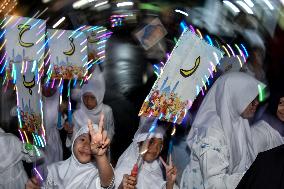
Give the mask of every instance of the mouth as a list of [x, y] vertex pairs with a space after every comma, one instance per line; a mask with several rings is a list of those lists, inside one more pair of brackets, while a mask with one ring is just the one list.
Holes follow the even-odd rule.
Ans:
[[144, 154], [146, 155], [155, 156], [157, 154], [155, 152], [151, 152], [147, 151], [148, 152]]
[[78, 151], [81, 155], [83, 155], [87, 156], [91, 155], [91, 150], [89, 149], [83, 148], [79, 148]]
[[282, 112], [278, 111], [277, 113], [280, 117], [284, 117], [284, 112]]

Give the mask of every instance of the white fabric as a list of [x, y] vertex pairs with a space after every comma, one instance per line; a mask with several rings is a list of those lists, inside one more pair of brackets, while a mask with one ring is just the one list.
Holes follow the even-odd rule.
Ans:
[[[92, 94], [96, 97], [97, 102], [97, 106], [94, 109], [90, 110], [83, 104], [85, 103], [81, 103], [80, 109], [74, 113], [75, 117], [76, 118], [80, 118], [88, 116], [88, 118], [95, 122], [98, 122], [99, 120], [99, 116], [103, 109], [103, 100], [105, 92], [105, 81], [102, 73], [100, 72], [99, 67], [96, 67], [92, 77], [88, 80], [88, 83], [83, 86], [81, 92], [81, 102], [83, 102], [83, 94], [87, 93], [88, 92]], [[78, 119], [81, 121], [77, 121], [82, 125], [86, 122], [88, 121], [86, 120]]]
[[258, 85], [260, 82], [244, 73], [235, 72], [221, 76], [214, 84], [206, 96], [201, 105], [197, 114], [191, 130], [188, 137], [188, 143], [192, 153], [189, 164], [184, 172], [181, 184], [181, 188], [191, 188], [196, 187], [196, 189], [203, 188], [235, 188], [244, 173], [249, 167], [258, 153], [254, 151], [250, 125], [247, 119], [243, 119], [240, 115], [245, 109], [254, 99], [258, 93]]
[[[99, 122], [101, 112], [102, 113], [104, 113], [105, 119], [104, 125], [105, 129], [108, 133], [108, 136], [111, 140], [114, 134], [114, 122], [112, 110], [109, 106], [103, 104], [103, 100], [105, 92], [105, 81], [102, 73], [99, 69], [99, 67], [96, 67], [92, 77], [90, 79], [87, 84], [82, 87], [81, 92], [81, 99], [80, 108], [74, 112], [73, 117], [74, 130], [73, 135], [82, 127], [88, 124], [88, 118], [89, 120], [90, 118], [93, 123], [98, 124]], [[88, 92], [89, 92], [93, 94], [96, 98], [97, 102], [97, 106], [95, 108], [91, 110], [87, 109], [87, 108], [83, 102], [82, 98], [83, 94], [87, 93]], [[71, 144], [71, 140], [67, 138], [66, 144], [69, 148]]]
[[[160, 126], [157, 126], [157, 123], [158, 119], [150, 117], [147, 117], [141, 116], [140, 119], [139, 127], [134, 136], [133, 142], [134, 140], [136, 143], [144, 141], [148, 138], [148, 139], [155, 138], [159, 138], [163, 139], [163, 137], [165, 133], [166, 129]], [[153, 132], [149, 132], [149, 130], [152, 128], [154, 128]]]
[[24, 189], [28, 178], [23, 166], [22, 161], [31, 162], [35, 160], [35, 157], [31, 157], [25, 150], [24, 152], [24, 146], [22, 142], [15, 136], [13, 134], [5, 133], [0, 127], [0, 150], [1, 148], [0, 155], [0, 189]]
[[208, 133], [211, 132], [210, 137], [206, 137], [193, 144], [189, 163], [186, 167], [182, 175], [180, 188], [185, 189], [193, 188], [200, 189], [234, 189], [242, 178], [243, 174], [242, 172], [237, 172], [230, 174], [228, 173], [229, 161], [229, 149], [226, 143], [224, 134], [220, 128], [214, 126], [208, 128]]
[[[124, 173], [130, 175], [132, 169], [138, 158], [139, 154], [139, 143], [147, 139], [154, 138], [163, 138], [165, 131], [164, 127], [157, 126], [151, 135], [148, 135], [148, 132], [154, 121], [154, 118], [149, 118], [141, 117], [140, 121], [140, 125], [137, 131], [131, 144], [121, 156], [118, 161], [115, 169], [115, 173], [116, 183], [115, 187], [118, 188], [122, 181]], [[138, 173], [136, 189], [161, 189], [166, 187], [166, 181], [164, 180], [160, 160], [156, 160], [151, 163], [144, 162], [140, 168]]]
[[[73, 148], [75, 140], [81, 135], [89, 132], [88, 127], [86, 126], [80, 129], [77, 133], [72, 143], [72, 153], [71, 157], [64, 161], [58, 162], [48, 166], [48, 174], [47, 179], [43, 188], [51, 188], [55, 186], [60, 189], [87, 189], [97, 189], [101, 188], [99, 175], [98, 170], [95, 163], [92, 162], [85, 164], [80, 163], [75, 156], [73, 152]], [[94, 124], [94, 128], [97, 129], [97, 125]]]
[[276, 147], [281, 145], [284, 144], [284, 140], [283, 138], [278, 131], [273, 128], [267, 122], [263, 121], [259, 121], [252, 126], [252, 135], [254, 143], [254, 148], [257, 153], [258, 153], [269, 150]]
[[[46, 135], [47, 145], [44, 150], [45, 155], [45, 159], [44, 163], [41, 167], [43, 172], [44, 178], [47, 173], [46, 172], [46, 166], [56, 162], [61, 161], [63, 160], [63, 156], [62, 143], [59, 132], [57, 128], [58, 117], [59, 97], [59, 92], [58, 90], [55, 94], [50, 97], [42, 97], [43, 101], [44, 124], [46, 132]], [[63, 123], [63, 120], [60, 122]]]

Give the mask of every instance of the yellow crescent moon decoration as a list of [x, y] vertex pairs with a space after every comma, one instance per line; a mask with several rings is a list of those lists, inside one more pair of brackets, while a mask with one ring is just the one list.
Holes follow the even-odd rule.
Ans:
[[93, 31], [92, 33], [91, 31], [91, 36], [88, 36], [87, 39], [89, 43], [95, 43], [99, 41], [99, 39], [94, 38], [96, 37], [96, 33]]
[[32, 81], [27, 82], [25, 79], [25, 75], [23, 75], [23, 84], [29, 91], [30, 95], [32, 95], [32, 90], [31, 90], [35, 85], [35, 75], [32, 80]]
[[22, 37], [25, 32], [31, 29], [31, 26], [29, 25], [19, 24], [18, 26], [18, 30], [20, 30], [19, 35], [19, 39], [18, 37], [19, 41], [19, 44], [24, 47], [31, 47], [35, 44], [34, 43], [30, 43], [22, 41]]
[[74, 54], [75, 50], [75, 46], [73, 41], [75, 40], [71, 37], [69, 38], [71, 49], [67, 51], [62, 52], [66, 55], [69, 56], [70, 56]]
[[186, 78], [194, 74], [195, 70], [196, 71], [200, 64], [200, 56], [195, 60], [195, 64], [194, 67], [188, 70], [182, 69], [180, 69], [180, 74], [185, 78]]

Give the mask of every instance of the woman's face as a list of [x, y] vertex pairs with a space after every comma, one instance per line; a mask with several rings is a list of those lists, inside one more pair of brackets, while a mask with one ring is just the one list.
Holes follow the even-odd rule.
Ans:
[[73, 152], [78, 161], [83, 164], [89, 163], [92, 159], [90, 144], [90, 135], [87, 133], [80, 135], [75, 141], [74, 143]]
[[284, 122], [284, 97], [281, 97], [279, 102], [277, 112], [277, 116], [280, 120]]
[[91, 110], [95, 108], [97, 105], [97, 100], [96, 98], [92, 93], [88, 92], [86, 93], [84, 93], [83, 96], [83, 101], [85, 105], [87, 108], [87, 109]]
[[258, 97], [254, 99], [246, 108], [241, 115], [244, 119], [248, 119], [253, 118], [259, 104]]
[[[149, 163], [150, 163], [157, 159], [158, 158], [163, 147], [163, 140], [159, 138], [151, 138], [149, 142], [148, 148], [147, 152], [143, 155], [143, 160]], [[141, 151], [142, 144], [140, 144], [140, 149]]]

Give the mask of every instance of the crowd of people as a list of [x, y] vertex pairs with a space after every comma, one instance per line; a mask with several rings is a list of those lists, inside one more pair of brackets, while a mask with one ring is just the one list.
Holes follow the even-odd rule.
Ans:
[[[270, 188], [271, 184], [276, 188], [283, 188], [282, 175], [284, 132], [284, 91], [280, 88], [273, 88], [269, 84], [265, 87], [269, 90], [270, 96], [264, 101], [260, 97], [260, 87], [265, 85], [257, 76], [242, 72], [221, 73], [203, 99], [196, 113], [188, 111], [181, 125], [158, 120], [158, 118], [141, 116], [138, 129], [133, 137], [133, 141], [116, 162], [112, 166], [112, 152], [116, 150], [109, 147], [115, 134], [115, 125], [114, 116], [111, 108], [103, 103], [105, 92], [105, 80], [101, 69], [97, 66], [91, 78], [80, 88], [75, 88], [72, 94], [72, 98], [77, 101], [76, 109], [73, 113], [71, 123], [60, 109], [59, 100], [59, 91], [55, 88], [46, 88], [43, 84], [43, 119], [46, 130], [46, 147], [40, 150], [40, 156], [37, 155], [33, 147], [21, 142], [17, 137], [0, 129], [0, 144], [1, 148], [0, 157], [0, 188], [7, 189], [16, 189], [60, 188], [72, 189], [79, 188], [158, 189], [197, 189]], [[37, 173], [28, 177], [27, 168], [23, 166], [23, 161], [29, 162], [35, 165], [32, 170]], [[64, 147], [69, 150], [70, 158], [64, 158]], [[66, 140], [62, 138], [59, 132], [60, 127], [66, 134]], [[176, 136], [172, 131], [176, 129]]]
[[[80, 104], [73, 114], [72, 126], [62, 117], [62, 123], [67, 133], [66, 141], [61, 140], [58, 129], [58, 91], [47, 92], [43, 89], [44, 115], [44, 122], [46, 129], [46, 135], [47, 145], [37, 159], [33, 150], [29, 150], [17, 137], [0, 130], [1, 160], [0, 172], [1, 188], [9, 189], [22, 188], [30, 189], [43, 188], [91, 188], [148, 189], [163, 188], [167, 189], [180, 188], [184, 189], [235, 188], [260, 188], [269, 187], [269, 183], [282, 175], [281, 168], [273, 160], [278, 160], [280, 165], [283, 152], [284, 118], [284, 94], [279, 90], [270, 90], [270, 96], [265, 104], [261, 106], [261, 113], [256, 114], [259, 104], [259, 87], [262, 83], [246, 73], [236, 72], [221, 75], [215, 82], [203, 100], [193, 120], [176, 127], [186, 127], [191, 128], [185, 140], [180, 139], [190, 151], [180, 150], [178, 145], [173, 147], [168, 144], [168, 131], [175, 125], [149, 117], [140, 117], [140, 124], [131, 144], [120, 157], [114, 168], [110, 163], [111, 151], [116, 150], [109, 148], [114, 132], [115, 125], [111, 108], [103, 103], [105, 89], [104, 78], [98, 66], [93, 77], [80, 90]], [[39, 159], [43, 162], [38, 164], [38, 169], [42, 178], [35, 174], [29, 179], [21, 161], [34, 162]], [[68, 159], [63, 160], [62, 142], [70, 150], [71, 155]], [[269, 174], [269, 169], [277, 169], [273, 176], [263, 176]], [[269, 162], [274, 162], [271, 166], [261, 166]], [[281, 186], [282, 182], [278, 181], [273, 184]], [[262, 178], [261, 183], [257, 181], [258, 177]], [[182, 163], [186, 160], [186, 166]], [[180, 140], [177, 135], [176, 140]]]

